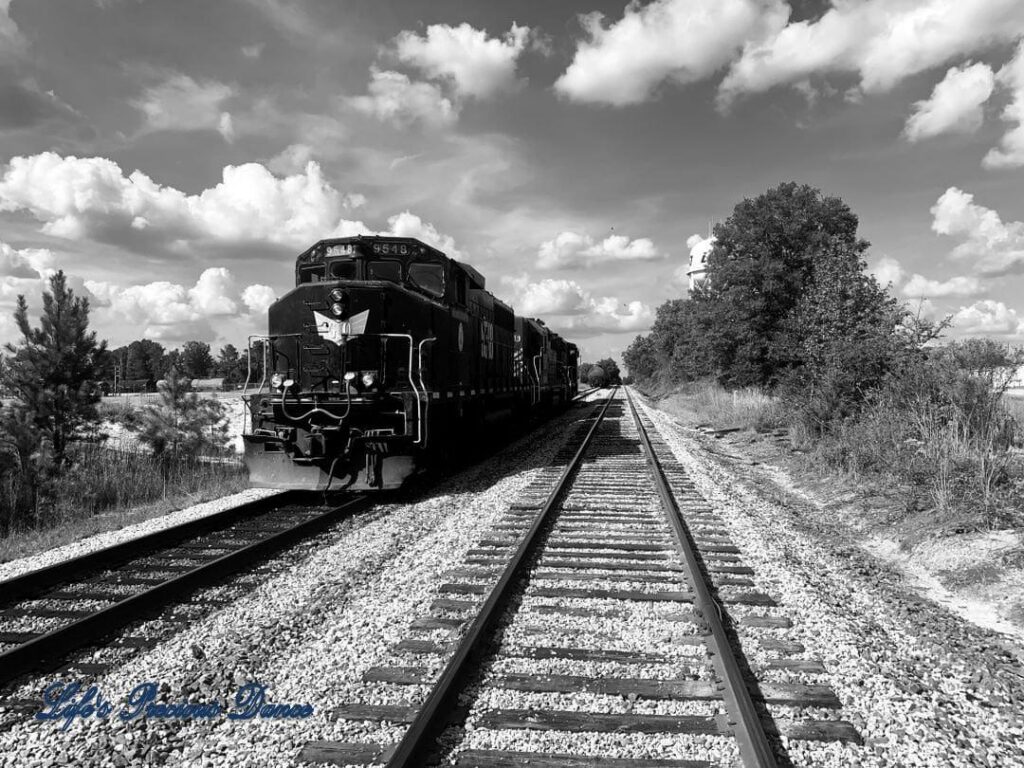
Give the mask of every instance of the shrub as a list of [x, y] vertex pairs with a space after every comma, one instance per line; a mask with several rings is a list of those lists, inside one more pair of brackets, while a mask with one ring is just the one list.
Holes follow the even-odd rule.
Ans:
[[159, 388], [159, 402], [144, 407], [139, 414], [138, 423], [131, 426], [139, 439], [157, 458], [166, 457], [175, 458], [196, 456], [202, 454], [216, 455], [223, 452], [227, 437], [227, 426], [221, 423], [223, 416], [223, 407], [217, 400], [200, 398], [191, 388], [189, 380], [172, 367]]

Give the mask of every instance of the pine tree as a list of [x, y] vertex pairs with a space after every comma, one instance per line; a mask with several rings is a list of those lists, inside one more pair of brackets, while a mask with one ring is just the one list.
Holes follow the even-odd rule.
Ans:
[[198, 341], [188, 341], [183, 346], [181, 352], [181, 363], [185, 374], [193, 378], [208, 378], [214, 366], [214, 360], [211, 353], [209, 344]]
[[138, 422], [133, 428], [137, 433], [140, 441], [151, 449], [154, 456], [165, 459], [191, 457], [202, 453], [223, 450], [227, 437], [227, 425], [221, 423], [223, 416], [223, 407], [216, 400], [200, 398], [198, 394], [191, 390], [190, 380], [172, 366], [159, 386], [160, 401], [143, 409]]
[[16, 402], [5, 411], [2, 419], [4, 431], [17, 443], [22, 465], [26, 467], [31, 457], [23, 454], [23, 447], [34, 443], [50, 453], [54, 465], [58, 470], [67, 463], [67, 451], [72, 441], [96, 437], [99, 420], [96, 407], [101, 395], [96, 379], [97, 368], [106, 350], [106, 342], [98, 342], [95, 333], [88, 330], [89, 307], [87, 299], [76, 297], [68, 286], [64, 273], [59, 271], [49, 279], [50, 291], [43, 294], [43, 310], [39, 328], [31, 328], [25, 296], [19, 296], [14, 318], [23, 338], [20, 344], [6, 344], [9, 356], [0, 376], [3, 387], [14, 395]]

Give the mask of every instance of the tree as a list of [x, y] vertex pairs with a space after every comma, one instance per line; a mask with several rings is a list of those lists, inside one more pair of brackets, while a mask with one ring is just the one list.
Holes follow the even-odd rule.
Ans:
[[620, 370], [617, 364], [610, 357], [597, 361], [596, 365], [602, 369], [606, 380], [607, 385], [611, 386], [616, 385], [621, 383]]
[[[23, 338], [20, 344], [7, 344], [8, 360], [2, 371], [2, 383], [17, 399], [3, 414], [3, 430], [20, 446], [45, 443], [57, 469], [66, 464], [69, 444], [76, 440], [97, 437], [96, 428], [99, 422], [96, 406], [101, 396], [96, 380], [96, 371], [106, 350], [106, 342], [98, 342], [95, 333], [88, 330], [89, 306], [85, 298], [75, 297], [62, 270], [49, 279], [50, 291], [43, 294], [43, 309], [39, 328], [31, 328], [25, 296], [19, 294], [14, 319]], [[19, 446], [18, 450], [23, 467], [27, 467], [32, 457]]]
[[700, 345], [694, 357], [712, 361], [721, 380], [728, 385], [774, 384], [791, 362], [780, 346], [788, 319], [813, 278], [816, 259], [841, 247], [859, 258], [869, 244], [857, 236], [858, 218], [840, 198], [823, 196], [817, 189], [789, 181], [753, 199], [746, 199], [736, 206], [730, 218], [715, 227], [716, 245], [708, 257], [706, 279], [692, 292], [698, 332], [693, 339]]
[[181, 363], [183, 372], [190, 378], [208, 378], [215, 364], [211, 354], [210, 345], [204, 342], [196, 341], [188, 341], [183, 346], [181, 352]]
[[172, 366], [159, 386], [160, 401], [141, 410], [138, 423], [131, 428], [137, 432], [140, 441], [151, 449], [155, 457], [166, 459], [189, 457], [199, 454], [223, 449], [227, 436], [227, 425], [221, 424], [223, 416], [223, 406], [216, 400], [200, 398], [191, 388], [189, 379]]
[[238, 384], [245, 381], [245, 363], [240, 356], [236, 346], [227, 343], [220, 351], [213, 370], [217, 376], [224, 377], [226, 384]]
[[593, 366], [592, 363], [583, 362], [579, 363], [577, 372], [579, 381], [585, 383], [587, 382], [589, 373]]
[[165, 351], [163, 346], [156, 342], [144, 339], [131, 342], [127, 348], [124, 378], [136, 380], [144, 379], [153, 384], [162, 377], [163, 371], [162, 367]]
[[653, 377], [659, 367], [659, 363], [656, 344], [652, 334], [646, 336], [638, 335], [630, 345], [623, 353], [624, 363], [630, 372], [630, 378], [639, 381], [646, 381]]
[[171, 368], [177, 368], [179, 372], [184, 370], [184, 367], [181, 349], [174, 349], [167, 352], [162, 359], [161, 364], [160, 379], [165, 379]]
[[903, 342], [896, 332], [907, 312], [872, 276], [865, 274], [866, 265], [859, 250], [840, 238], [834, 238], [822, 245], [814, 261], [813, 271], [806, 290], [783, 325], [776, 354], [779, 359], [788, 358], [789, 370], [783, 377], [783, 392], [792, 403], [808, 428], [818, 433], [828, 430], [832, 424], [851, 416], [859, 409], [868, 393], [879, 387], [902, 353]]

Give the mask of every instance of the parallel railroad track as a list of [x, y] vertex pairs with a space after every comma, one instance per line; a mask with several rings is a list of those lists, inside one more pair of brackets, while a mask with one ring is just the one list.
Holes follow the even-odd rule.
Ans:
[[[353, 494], [338, 505], [312, 505], [300, 493], [288, 492], [245, 504], [105, 548], [0, 582], [0, 686], [29, 674], [53, 669], [74, 651], [99, 642], [131, 623], [156, 614], [200, 589], [250, 567], [306, 537], [323, 530], [341, 518], [362, 512], [384, 499], [381, 495]], [[111, 665], [75, 662], [72, 670], [85, 675], [101, 674]], [[142, 648], [156, 643], [153, 638], [129, 637], [120, 642]], [[13, 701], [16, 709], [37, 709], [39, 701]], [[0, 694], [0, 708], [10, 708], [13, 702]], [[577, 402], [596, 390], [590, 389], [573, 398]]]
[[[778, 732], [792, 739], [857, 740], [850, 724], [821, 715], [840, 706], [828, 687], [800, 682], [759, 684], [750, 667], [818, 671], [818, 663], [780, 658], [752, 665], [737, 651], [729, 611], [733, 606], [760, 609], [774, 604], [770, 597], [753, 589], [752, 570], [741, 564], [738, 549], [659, 438], [651, 438], [630, 397], [615, 391], [578, 429], [577, 437], [464, 561], [464, 567], [450, 572], [428, 614], [410, 624], [411, 637], [395, 646], [396, 664], [368, 669], [364, 675], [365, 697], [332, 712], [359, 740], [308, 742], [298, 761], [407, 768], [439, 764], [481, 768], [527, 765], [542, 768], [623, 768], [734, 765], [763, 768], [789, 763]], [[786, 626], [787, 620], [768, 614], [743, 615], [744, 623], [769, 629]], [[794, 652], [768, 638], [761, 648]], [[768, 707], [787, 716], [773, 720]]]
[[[248, 567], [345, 517], [369, 509], [375, 501], [365, 495], [354, 496], [337, 506], [312, 506], [299, 500], [298, 494], [284, 493], [245, 504], [16, 577], [0, 583], [0, 685], [30, 673], [52, 668], [71, 652], [103, 639], [129, 624], [152, 614], [200, 589]], [[75, 664], [80, 673], [100, 673], [106, 669], [91, 669], [89, 664]], [[125, 638], [123, 642], [145, 646], [147, 638]]]

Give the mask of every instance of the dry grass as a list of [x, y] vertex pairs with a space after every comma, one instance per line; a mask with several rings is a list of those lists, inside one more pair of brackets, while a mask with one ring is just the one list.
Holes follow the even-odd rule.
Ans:
[[779, 399], [753, 387], [730, 391], [713, 382], [696, 382], [682, 386], [666, 397], [662, 405], [690, 426], [709, 425], [719, 428], [737, 427], [757, 431], [766, 431], [785, 425], [785, 414]]
[[125, 525], [239, 491], [249, 486], [245, 468], [236, 460], [215, 460], [199, 457], [160, 462], [143, 450], [114, 450], [95, 444], [77, 446], [72, 458], [72, 465], [58, 476], [45, 480], [34, 509], [27, 513], [14, 505], [21, 479], [16, 470], [5, 473], [0, 488], [0, 529], [7, 534], [0, 539], [0, 561], [31, 554], [102, 531], [119, 529]]
[[222, 483], [209, 485], [192, 493], [186, 492], [173, 493], [164, 498], [130, 507], [123, 507], [86, 517], [70, 520], [55, 528], [20, 530], [0, 540], [0, 563], [29, 556], [74, 542], [99, 533], [116, 530], [198, 504], [238, 492], [248, 487], [247, 479], [243, 476], [233, 481], [226, 480]]

